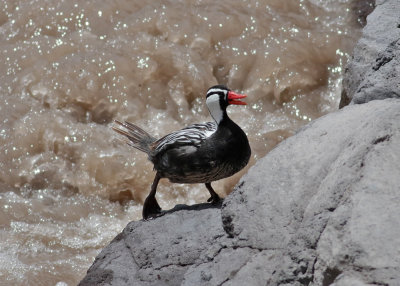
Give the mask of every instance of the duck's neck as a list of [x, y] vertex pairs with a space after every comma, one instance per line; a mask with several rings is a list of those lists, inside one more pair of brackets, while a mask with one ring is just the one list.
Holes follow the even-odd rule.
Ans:
[[207, 106], [210, 113], [210, 114], [215, 121], [218, 125], [225, 119], [228, 119], [228, 115], [227, 114], [226, 109], [222, 108], [221, 107], [219, 100], [207, 100]]

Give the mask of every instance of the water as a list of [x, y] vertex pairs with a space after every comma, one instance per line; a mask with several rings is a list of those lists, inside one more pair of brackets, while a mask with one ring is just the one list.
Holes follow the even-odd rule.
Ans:
[[[246, 107], [231, 106], [228, 114], [247, 132], [253, 151], [252, 164], [306, 123], [337, 108], [340, 94], [342, 72], [360, 30], [354, 19], [351, 0], [331, 1], [226, 1], [151, 1], [106, 0], [102, 1], [55, 1], [49, 0], [3, 1], [0, 6], [0, 229], [0, 285], [75, 285], [84, 275], [96, 255], [130, 220], [139, 219], [143, 201], [149, 190], [154, 174], [146, 156], [124, 144], [120, 136], [111, 130], [113, 119], [128, 120], [159, 136], [193, 123], [210, 121], [204, 101], [205, 91], [214, 84], [227, 84], [231, 89], [248, 94]], [[172, 185], [162, 179], [157, 198], [164, 209], [172, 208], [177, 203], [191, 204], [205, 201], [209, 194], [203, 185]], [[231, 178], [214, 183], [215, 190], [224, 197], [247, 169]]]

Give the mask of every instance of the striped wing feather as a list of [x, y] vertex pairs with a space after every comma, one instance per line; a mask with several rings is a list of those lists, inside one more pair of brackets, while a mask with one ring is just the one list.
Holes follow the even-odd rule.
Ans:
[[199, 147], [202, 142], [213, 134], [217, 129], [217, 124], [213, 122], [210, 122], [202, 124], [195, 124], [169, 134], [152, 143], [151, 147], [154, 151], [159, 152], [168, 149], [171, 145], [175, 146], [190, 145], [194, 146]]

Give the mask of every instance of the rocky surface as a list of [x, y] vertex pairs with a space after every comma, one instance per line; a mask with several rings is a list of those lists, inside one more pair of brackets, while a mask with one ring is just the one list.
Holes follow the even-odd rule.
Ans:
[[233, 193], [225, 199], [221, 209], [200, 207], [193, 209], [173, 211], [159, 218], [147, 221], [131, 222], [121, 234], [102, 251], [80, 285], [99, 285], [101, 281], [106, 285], [329, 285], [334, 282], [338, 285], [392, 285], [400, 279], [400, 169], [400, 100], [387, 99], [360, 105], [353, 105], [315, 121], [281, 144], [255, 165], [243, 178]]
[[376, 0], [376, 7], [372, 13], [367, 17], [367, 25], [363, 28], [363, 33], [354, 50], [352, 59], [345, 71], [343, 83], [343, 89], [340, 107], [345, 106], [350, 103], [364, 103], [374, 99], [395, 98], [400, 98], [400, 1], [396, 0]]
[[[400, 174], [400, 110], [399, 87], [398, 44], [395, 40], [397, 26], [391, 27], [400, 14], [399, 1], [377, 1], [377, 7], [370, 16], [362, 38], [356, 48], [354, 58], [346, 72], [345, 91], [353, 104], [316, 120], [282, 143], [252, 167], [220, 207], [203, 204], [192, 206], [178, 206], [161, 217], [146, 221], [131, 222], [98, 256], [80, 285], [322, 285], [400, 285]], [[386, 28], [381, 28], [382, 22], [386, 23]]]

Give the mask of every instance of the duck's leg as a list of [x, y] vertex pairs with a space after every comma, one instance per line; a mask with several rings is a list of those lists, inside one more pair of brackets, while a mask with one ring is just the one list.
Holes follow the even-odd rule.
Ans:
[[151, 187], [151, 191], [145, 200], [142, 213], [143, 219], [146, 219], [150, 217], [156, 216], [161, 213], [161, 208], [158, 203], [155, 197], [158, 183], [161, 178], [159, 174], [157, 172]]
[[211, 202], [212, 204], [216, 204], [221, 200], [217, 193], [214, 190], [211, 185], [211, 183], [205, 183], [205, 185], [209, 192], [211, 196], [207, 201], [207, 202]]

